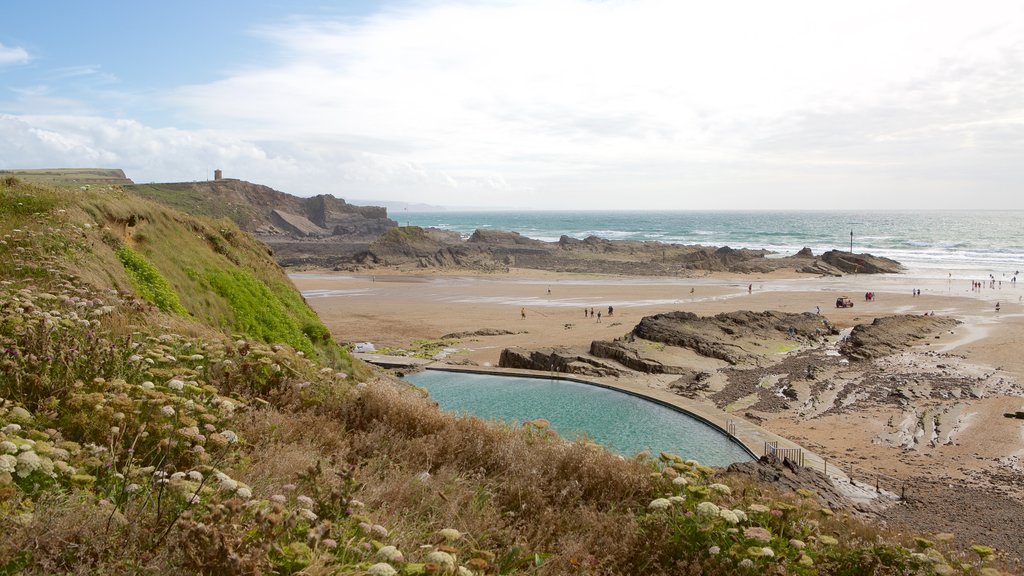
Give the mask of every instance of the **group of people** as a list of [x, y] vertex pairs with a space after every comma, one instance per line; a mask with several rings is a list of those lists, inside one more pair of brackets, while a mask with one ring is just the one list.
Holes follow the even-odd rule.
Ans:
[[[592, 307], [590, 308], [584, 308], [585, 317], [595, 317], [595, 311]], [[614, 311], [613, 306], [608, 306], [607, 311], [607, 316], [611, 317]], [[596, 313], [597, 322], [601, 322], [602, 317], [602, 313], [599, 309]]]

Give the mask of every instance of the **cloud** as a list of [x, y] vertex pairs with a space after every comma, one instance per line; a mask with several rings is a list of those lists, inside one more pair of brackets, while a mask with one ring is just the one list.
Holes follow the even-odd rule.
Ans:
[[[915, 206], [913, 197], [928, 193], [931, 207], [960, 207], [964, 193], [1021, 206], [1015, 190], [1022, 171], [1011, 161], [1022, 147], [1021, 117], [1024, 112], [1024, 6], [1012, 0], [985, 0], [969, 7], [959, 2], [868, 1], [849, 5], [803, 0], [789, 2], [685, 3], [672, 0], [512, 0], [501, 2], [429, 1], [398, 5], [358, 19], [334, 20], [291, 18], [254, 31], [271, 51], [215, 82], [182, 87], [156, 99], [171, 114], [164, 122], [182, 129], [160, 129], [80, 114], [75, 122], [39, 115], [11, 117], [44, 132], [18, 131], [26, 150], [45, 149], [134, 163], [143, 179], [156, 180], [219, 166], [228, 173], [304, 195], [319, 193], [453, 204], [580, 208], [865, 207]], [[137, 158], [151, 150], [162, 155], [157, 161]], [[64, 137], [43, 142], [46, 130]]]
[[[916, 155], [913, 146], [884, 146], [885, 138], [969, 122], [984, 141], [1021, 105], [1020, 92], [1005, 84], [998, 107], [949, 106], [952, 100], [983, 102], [988, 88], [1006, 80], [1008, 55], [1017, 59], [1024, 50], [1022, 8], [1010, 2], [987, 2], [983, 10], [948, 2], [931, 3], [925, 12], [914, 2], [875, 2], [845, 6], [809, 1], [787, 3], [699, 4], [655, 0], [592, 2], [577, 0], [546, 0], [502, 3], [439, 2], [391, 10], [357, 22], [292, 21], [260, 32], [278, 47], [283, 63], [239, 72], [214, 83], [183, 88], [172, 98], [188, 116], [253, 139], [374, 140], [374, 153], [448, 175], [455, 181], [501, 179], [508, 187], [492, 190], [500, 204], [520, 199], [550, 203], [555, 193], [564, 207], [627, 205], [613, 188], [643, 179], [644, 200], [686, 206], [691, 197], [721, 182], [739, 180], [752, 187], [799, 187], [801, 178], [819, 184], [823, 166], [831, 166], [838, 181], [854, 176], [853, 167], [891, 165], [890, 153]], [[808, 168], [807, 156], [817, 159], [820, 165]], [[918, 143], [932, 141], [922, 131]], [[1000, 146], [1017, 144], [1012, 136]]]
[[26, 63], [31, 59], [28, 53], [24, 48], [18, 47], [8, 47], [1, 43], [0, 44], [0, 66], [20, 64]]

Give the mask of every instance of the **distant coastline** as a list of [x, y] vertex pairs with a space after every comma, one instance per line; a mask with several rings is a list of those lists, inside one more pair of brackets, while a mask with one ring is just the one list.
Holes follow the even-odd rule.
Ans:
[[555, 241], [563, 235], [579, 239], [592, 235], [611, 240], [632, 240], [770, 250], [783, 255], [791, 254], [808, 246], [816, 254], [832, 249], [849, 250], [851, 229], [854, 251], [886, 257], [901, 262], [916, 275], [939, 278], [987, 278], [989, 273], [998, 278], [1024, 268], [1024, 211], [613, 211], [461, 211], [445, 211], [388, 213], [400, 224], [445, 229], [467, 237], [478, 228], [514, 231], [536, 240]]

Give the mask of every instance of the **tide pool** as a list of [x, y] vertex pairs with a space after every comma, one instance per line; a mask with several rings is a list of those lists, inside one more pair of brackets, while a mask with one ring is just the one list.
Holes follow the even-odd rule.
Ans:
[[407, 381], [426, 389], [443, 410], [518, 425], [526, 421], [541, 418], [548, 420], [561, 437], [568, 439], [586, 437], [624, 456], [631, 456], [645, 450], [656, 456], [661, 451], [671, 452], [713, 466], [724, 466], [730, 463], [753, 460], [747, 451], [719, 430], [687, 414], [630, 394], [591, 385], [562, 380], [474, 374], [427, 370], [406, 376]]

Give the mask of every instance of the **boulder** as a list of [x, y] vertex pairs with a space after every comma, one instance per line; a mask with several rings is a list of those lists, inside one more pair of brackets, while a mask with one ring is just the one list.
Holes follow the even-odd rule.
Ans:
[[847, 273], [866, 273], [870, 274], [885, 273], [897, 273], [905, 269], [897, 262], [887, 258], [874, 256], [870, 254], [857, 254], [836, 250], [830, 250], [821, 255], [821, 260], [841, 271]]
[[619, 369], [596, 358], [590, 357], [582, 350], [570, 348], [545, 348], [534, 350], [527, 350], [520, 348], [509, 348], [502, 351], [499, 361], [499, 367], [508, 368], [516, 368], [599, 377], [606, 376], [620, 376], [623, 372]]

